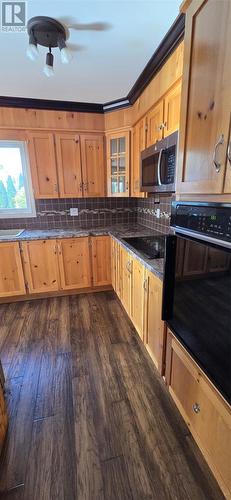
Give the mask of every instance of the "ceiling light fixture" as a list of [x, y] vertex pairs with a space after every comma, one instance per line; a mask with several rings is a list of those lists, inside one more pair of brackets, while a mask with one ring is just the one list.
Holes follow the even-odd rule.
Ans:
[[37, 16], [29, 20], [27, 24], [27, 29], [29, 37], [29, 44], [27, 50], [27, 56], [34, 61], [39, 55], [37, 45], [48, 47], [49, 51], [46, 55], [46, 63], [43, 70], [46, 76], [50, 77], [54, 75], [53, 65], [54, 61], [54, 57], [51, 51], [54, 48], [59, 47], [61, 56], [61, 61], [66, 64], [70, 62], [72, 58], [72, 53], [65, 43], [68, 36], [64, 27], [58, 20], [43, 16]]

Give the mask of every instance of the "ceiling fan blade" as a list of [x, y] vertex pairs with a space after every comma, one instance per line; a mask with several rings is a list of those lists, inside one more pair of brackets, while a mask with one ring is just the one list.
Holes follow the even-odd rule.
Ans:
[[78, 52], [86, 50], [87, 47], [83, 45], [71, 43], [67, 42], [67, 46], [69, 50], [70, 49], [73, 52]]
[[106, 31], [112, 28], [112, 26], [110, 23], [104, 22], [81, 23], [76, 22], [75, 18], [69, 17], [62, 17], [58, 19], [61, 23], [65, 25], [67, 29], [71, 29], [81, 31]]

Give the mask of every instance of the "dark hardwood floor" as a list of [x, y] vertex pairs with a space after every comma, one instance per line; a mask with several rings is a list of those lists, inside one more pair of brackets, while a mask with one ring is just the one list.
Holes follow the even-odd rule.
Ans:
[[200, 453], [135, 331], [113, 292], [101, 293], [31, 301], [0, 306], [0, 355], [7, 380], [6, 389], [10, 422], [8, 434], [0, 465], [0, 499], [15, 500], [144, 500], [148, 499], [217, 500], [224, 498]]

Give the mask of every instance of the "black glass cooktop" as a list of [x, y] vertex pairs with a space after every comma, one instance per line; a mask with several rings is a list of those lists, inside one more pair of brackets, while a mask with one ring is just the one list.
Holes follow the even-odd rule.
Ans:
[[148, 237], [137, 237], [123, 238], [124, 241], [137, 250], [147, 258], [150, 259], [155, 259], [162, 258], [164, 257], [165, 243], [165, 236], [152, 236]]

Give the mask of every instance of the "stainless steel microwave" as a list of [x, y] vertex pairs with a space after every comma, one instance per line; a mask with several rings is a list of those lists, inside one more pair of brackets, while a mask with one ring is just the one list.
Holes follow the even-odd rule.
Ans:
[[176, 170], [176, 160], [177, 148], [178, 132], [175, 132], [166, 138], [159, 141], [155, 144], [147, 148], [141, 152], [140, 190], [143, 192], [175, 192]]

